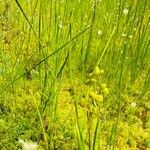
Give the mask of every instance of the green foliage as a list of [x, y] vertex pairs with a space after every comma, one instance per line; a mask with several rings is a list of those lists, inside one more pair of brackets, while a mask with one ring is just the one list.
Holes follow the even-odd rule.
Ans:
[[68, 0], [61, 0], [57, 1], [49, 0], [17, 0], [13, 1], [7, 0], [1, 0], [0, 3], [0, 136], [0, 149], [4, 150], [23, 149], [18, 140], [37, 142], [39, 150], [47, 149], [74, 150], [80, 149], [83, 150], [107, 150], [111, 149], [118, 150], [133, 150], [150, 149], [150, 89], [150, 66], [149, 35], [150, 31], [149, 12], [150, 1], [146, 0], [141, 1], [127, 0], [120, 1], [96, 0], [78, 0], [74, 1]]

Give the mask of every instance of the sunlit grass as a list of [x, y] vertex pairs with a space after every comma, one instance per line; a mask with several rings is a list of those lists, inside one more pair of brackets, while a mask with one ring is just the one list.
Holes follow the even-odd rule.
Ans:
[[8, 0], [0, 1], [0, 97], [0, 149], [21, 149], [22, 145], [19, 142], [19, 138], [23, 141], [31, 141], [37, 143], [39, 149], [66, 149], [97, 150], [112, 149], [116, 150], [139, 149], [150, 149], [150, 113], [149, 115], [150, 105], [149, 101], [150, 95], [149, 89], [150, 81], [150, 63], [149, 59], [150, 53], [150, 22], [149, 18], [150, 14], [150, 2], [147, 0], [140, 1], [130, 0], [125, 1], [83, 0], [69, 1], [71, 0], [62, 0], [58, 1], [50, 0], [16, 0], [12, 1]]

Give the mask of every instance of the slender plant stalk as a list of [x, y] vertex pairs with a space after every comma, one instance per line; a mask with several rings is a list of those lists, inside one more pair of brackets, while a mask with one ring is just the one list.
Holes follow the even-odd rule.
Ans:
[[[44, 62], [54, 55], [60, 51], [65, 47], [71, 43], [69, 42], [71, 42], [80, 36], [90, 28], [91, 27], [88, 27], [76, 35], [71, 39], [60, 47], [53, 52], [45, 58], [44, 58], [32, 67], [28, 70], [30, 72], [31, 71]], [[27, 74], [26, 73], [25, 71], [24, 73], [20, 75], [20, 76], [13, 80], [5, 86], [0, 90], [0, 94], [4, 92], [7, 88], [13, 84]]]
[[46, 145], [46, 149], [49, 150], [48, 139], [47, 141], [46, 133], [44, 128], [44, 124], [43, 123], [41, 114], [39, 110], [36, 98], [33, 96], [33, 98], [36, 108], [39, 118], [41, 125], [41, 129], [42, 127], [43, 134], [45, 141]]

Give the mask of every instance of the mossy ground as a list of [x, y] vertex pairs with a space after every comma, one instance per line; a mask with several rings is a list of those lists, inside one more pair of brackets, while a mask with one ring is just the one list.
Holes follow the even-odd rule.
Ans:
[[121, 1], [117, 0], [75, 0], [77, 1], [65, 0], [56, 1], [50, 0], [13, 0], [0, 0], [0, 150], [18, 150], [23, 148], [18, 140], [37, 142], [39, 150], [118, 150], [150, 150], [150, 63], [149, 38], [150, 28], [150, 1], [146, 0], [139, 1], [133, 0], [125, 0]]
[[[78, 132], [82, 131], [82, 136], [85, 147], [85, 149], [88, 149], [88, 133], [90, 129], [91, 138], [94, 138], [95, 127], [99, 119], [100, 119], [98, 132], [101, 149], [109, 148], [109, 142], [112, 132], [112, 127], [114, 129], [117, 118], [117, 109], [115, 105], [110, 105], [113, 101], [117, 101], [114, 95], [112, 95], [114, 88], [111, 89], [112, 85], [108, 83], [109, 93], [106, 97], [105, 96], [103, 101], [100, 101], [100, 104], [95, 104], [93, 100], [89, 95], [89, 90], [93, 89], [93, 86], [87, 83], [87, 77], [82, 78], [84, 77], [78, 74], [78, 76], [74, 77], [72, 83], [67, 77], [63, 77], [59, 88], [59, 92], [57, 98], [56, 116], [53, 121], [52, 114], [48, 114], [48, 109], [43, 116], [43, 123], [47, 138], [49, 139], [51, 134], [53, 135], [52, 140], [56, 148], [61, 149], [67, 150], [72, 149], [78, 149], [77, 144]], [[38, 99], [38, 84], [35, 82], [26, 80], [26, 85], [19, 85], [13, 95], [11, 92], [11, 99], [8, 99], [7, 103], [1, 103], [1, 117], [0, 121], [1, 141], [1, 149], [8, 150], [17, 149], [21, 148], [18, 142], [19, 138], [38, 142], [39, 146], [39, 149], [45, 149], [45, 142], [43, 136], [41, 127], [35, 104], [34, 98]], [[150, 149], [150, 104], [149, 100], [150, 96], [150, 93], [148, 93], [143, 97], [141, 91], [142, 80], [140, 76], [135, 83], [131, 86], [127, 85], [121, 97], [121, 103], [120, 117], [116, 133], [115, 144], [115, 149], [133, 150], [138, 149]], [[78, 121], [77, 119], [76, 110], [76, 106], [78, 113]], [[135, 106], [131, 106], [134, 101], [136, 104]], [[101, 87], [94, 87], [97, 89]], [[80, 124], [78, 127], [78, 123]]]

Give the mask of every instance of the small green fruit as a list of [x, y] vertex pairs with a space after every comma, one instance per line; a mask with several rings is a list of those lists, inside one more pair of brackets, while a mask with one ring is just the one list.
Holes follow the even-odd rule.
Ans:
[[109, 94], [109, 92], [108, 88], [105, 88], [102, 90], [105, 96]]
[[96, 66], [93, 72], [95, 76], [96, 75], [98, 75], [102, 72], [101, 71], [98, 66]]
[[97, 94], [95, 92], [91, 91], [89, 91], [89, 97], [94, 100], [95, 99]]
[[89, 93], [89, 97], [93, 100], [95, 100], [99, 102], [103, 102], [103, 96], [95, 93], [96, 92], [90, 91]]
[[86, 82], [86, 84], [91, 85], [95, 84], [97, 81], [96, 79], [92, 78], [90, 80], [89, 78]]
[[101, 71], [98, 66], [96, 66], [93, 72], [89, 74], [89, 77], [98, 76], [101, 72]]
[[101, 95], [97, 95], [97, 101], [99, 102], [103, 102], [103, 96]]
[[103, 74], [104, 72], [103, 68], [102, 70], [101, 68], [100, 73]]
[[102, 91], [103, 90], [106, 88], [106, 84], [101, 84]]

